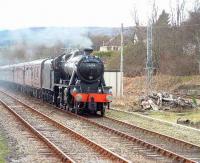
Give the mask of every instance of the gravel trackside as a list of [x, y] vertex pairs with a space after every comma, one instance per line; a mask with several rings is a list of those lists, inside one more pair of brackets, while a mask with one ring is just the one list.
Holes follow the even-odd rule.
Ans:
[[51, 156], [51, 152], [42, 142], [38, 141], [36, 137], [31, 134], [30, 131], [25, 128], [21, 123], [22, 122], [18, 122], [16, 118], [0, 104], [0, 129], [3, 133], [8, 144], [9, 152], [8, 156], [6, 161], [9, 162], [19, 163], [38, 162], [44, 162], [42, 163], [49, 162], [55, 162], [57, 163], [61, 161], [56, 158]]

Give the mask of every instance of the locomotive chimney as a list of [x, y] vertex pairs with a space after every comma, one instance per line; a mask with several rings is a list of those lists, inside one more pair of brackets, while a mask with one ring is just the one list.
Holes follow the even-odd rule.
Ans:
[[85, 56], [86, 55], [90, 55], [93, 51], [93, 49], [91, 48], [85, 48], [84, 51]]

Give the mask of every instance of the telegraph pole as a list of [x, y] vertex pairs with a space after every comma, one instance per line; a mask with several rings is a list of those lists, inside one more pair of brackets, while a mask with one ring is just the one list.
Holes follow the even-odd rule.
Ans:
[[124, 40], [123, 35], [123, 22], [121, 25], [121, 48], [120, 63], [120, 67], [121, 79], [121, 83], [120, 87], [121, 85], [120, 90], [120, 96], [123, 96], [123, 47], [124, 45], [123, 46], [124, 42], [123, 38]]
[[[147, 16], [148, 20], [147, 25], [147, 53], [146, 70], [146, 92], [147, 94], [151, 93], [152, 89], [152, 85], [153, 71], [153, 67], [152, 50], [152, 16], [151, 18], [152, 13], [150, 9], [150, 8], [148, 10]], [[149, 0], [149, 7], [152, 5], [151, 0]]]
[[147, 93], [148, 95], [151, 91], [152, 87], [152, 83], [153, 69], [152, 51], [152, 25], [150, 21], [150, 19], [147, 26], [147, 54], [146, 69], [146, 79]]

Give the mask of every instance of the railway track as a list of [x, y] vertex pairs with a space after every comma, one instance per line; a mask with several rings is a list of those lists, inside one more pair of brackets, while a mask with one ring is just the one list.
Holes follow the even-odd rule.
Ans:
[[[175, 157], [180, 157], [180, 161], [182, 157], [186, 163], [187, 161], [196, 162], [200, 162], [200, 146], [178, 139], [171, 137], [152, 131], [136, 126], [132, 124], [126, 123], [109, 117], [105, 117], [103, 118], [92, 118], [92, 121], [99, 124], [104, 125], [108, 127], [112, 127], [112, 128], [117, 130], [122, 133], [124, 133], [131, 136], [136, 137], [149, 143], [155, 145], [164, 149], [171, 152], [167, 153], [169, 152], [164, 152], [164, 150], [160, 153], [162, 153], [167, 156], [174, 158]], [[155, 148], [152, 146], [148, 147], [151, 148]]]
[[56, 156], [60, 158], [62, 162], [128, 162], [127, 160], [108, 150], [104, 148], [74, 131], [53, 120], [49, 117], [29, 106], [21, 102], [13, 97], [1, 92], [1, 98], [0, 102], [14, 115], [24, 124], [41, 140], [56, 154]]
[[[20, 121], [0, 103], [0, 111], [1, 109], [0, 118], [1, 128], [3, 125], [3, 131], [7, 136], [6, 137], [8, 140], [9, 147], [11, 151], [8, 158], [7, 162], [47, 162], [56, 163], [60, 162], [60, 158], [55, 155], [51, 149], [33, 133]], [[12, 155], [13, 151], [17, 151], [17, 155]], [[0, 148], [0, 154], [1, 152], [1, 146]], [[26, 146], [23, 145], [26, 143]]]
[[[93, 117], [89, 119], [84, 117], [68, 113], [66, 118], [70, 121], [69, 117], [75, 117], [80, 120], [80, 119], [87, 123], [85, 125], [82, 121], [82, 126], [84, 127], [88, 127], [88, 123], [92, 124], [93, 126], [90, 125], [90, 128], [97, 126], [102, 129], [114, 134], [122, 137], [133, 143], [138, 144], [140, 145], [135, 148], [139, 151], [145, 151], [147, 156], [152, 157], [156, 157], [156, 158], [160, 157], [160, 155], [164, 155], [162, 156], [168, 157], [172, 160], [174, 160], [184, 162], [198, 162], [200, 159], [199, 160], [200, 152], [199, 147], [194, 145], [194, 144], [189, 143], [170, 137], [157, 133], [143, 129], [133, 125], [129, 124], [113, 119], [107, 117], [103, 118]], [[143, 148], [149, 149], [148, 154], [147, 151]], [[160, 161], [162, 161], [166, 162], [166, 160], [160, 159]], [[80, 130], [82, 129], [75, 129], [81, 132]], [[82, 132], [85, 133], [84, 129]], [[161, 154], [159, 155], [157, 154], [156, 153], [157, 153]], [[126, 156], [124, 155], [124, 157], [128, 157]], [[144, 148], [141, 147], [142, 145]]]

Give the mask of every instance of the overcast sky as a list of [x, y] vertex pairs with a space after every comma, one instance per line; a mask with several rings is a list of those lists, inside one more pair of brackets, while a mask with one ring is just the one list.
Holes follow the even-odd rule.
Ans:
[[[147, 15], [147, 11], [149, 0], [0, 0], [0, 29], [11, 29], [31, 27], [52, 26], [72, 27], [77, 26], [92, 26], [115, 27], [119, 26], [123, 22], [125, 26], [130, 26], [134, 25], [132, 15], [134, 6], [137, 6], [139, 15], [142, 23], [145, 23]], [[169, 5], [169, 0], [157, 0], [157, 3], [160, 9], [164, 8], [168, 11]], [[175, 2], [177, 0], [170, 0]]]

